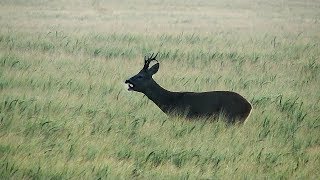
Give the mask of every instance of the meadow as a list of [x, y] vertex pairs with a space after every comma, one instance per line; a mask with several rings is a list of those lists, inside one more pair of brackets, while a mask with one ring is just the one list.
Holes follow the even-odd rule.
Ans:
[[[53, 1], [27, 0], [1, 0], [0, 5], [0, 179], [320, 179], [320, 1], [308, 0], [260, 0], [173, 1], [165, 0], [146, 1], [113, 0], [71, 1], [57, 0]], [[142, 69], [144, 55], [159, 51], [160, 70], [153, 78], [162, 86], [173, 91], [197, 91], [228, 90], [238, 92], [253, 104], [252, 113], [244, 124], [227, 125], [222, 118], [215, 121], [187, 120], [182, 117], [168, 117], [154, 104], [141, 94], [127, 91], [124, 81]]]

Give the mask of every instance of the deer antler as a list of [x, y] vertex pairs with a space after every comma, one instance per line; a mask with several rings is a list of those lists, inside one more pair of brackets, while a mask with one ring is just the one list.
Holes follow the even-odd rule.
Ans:
[[148, 69], [150, 62], [155, 61], [157, 61], [156, 58], [159, 53], [158, 53], [154, 56], [153, 57], [154, 53], [152, 53], [150, 57], [145, 56], [144, 59], [145, 63], [144, 61], [144, 65], [143, 69]]

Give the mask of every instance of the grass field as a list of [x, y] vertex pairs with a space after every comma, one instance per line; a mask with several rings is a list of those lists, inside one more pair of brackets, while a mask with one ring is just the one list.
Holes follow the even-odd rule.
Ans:
[[[119, 1], [95, 0], [85, 2], [78, 0], [63, 1], [17, 0], [0, 0], [0, 179], [192, 179], [320, 179], [320, 1], [308, 0], [268, 0], [255, 1], [251, 0], [181, 1], [157, 0], [152, 2], [123, 0]], [[168, 117], [155, 105], [141, 94], [127, 91], [123, 81], [142, 69], [143, 56], [152, 52], [159, 52], [160, 69], [154, 78], [161, 86], [174, 91], [196, 91], [229, 90], [236, 91], [248, 99], [253, 105], [253, 111], [245, 124], [227, 125], [221, 120], [213, 122], [197, 121]]]

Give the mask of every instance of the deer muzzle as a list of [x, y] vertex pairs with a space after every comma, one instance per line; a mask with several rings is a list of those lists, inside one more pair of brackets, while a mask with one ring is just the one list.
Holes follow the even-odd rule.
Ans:
[[132, 91], [134, 87], [134, 85], [130, 80], [126, 80], [125, 83], [126, 84], [128, 85], [128, 91]]

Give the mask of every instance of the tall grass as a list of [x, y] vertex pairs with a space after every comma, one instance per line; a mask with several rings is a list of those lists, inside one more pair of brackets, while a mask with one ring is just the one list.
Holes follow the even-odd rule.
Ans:
[[[94, 30], [80, 29], [64, 25], [52, 29], [50, 23], [52, 18], [37, 16], [41, 20], [49, 20], [45, 24], [32, 30], [28, 29], [15, 29], [21, 25], [0, 20], [1, 24], [6, 24], [0, 31], [0, 179], [133, 179], [261, 179], [265, 178], [278, 179], [316, 179], [320, 177], [320, 134], [320, 96], [319, 33], [306, 28], [320, 26], [316, 24], [302, 26], [303, 32], [273, 30], [269, 32], [261, 30], [254, 33], [245, 34], [243, 30], [230, 29], [226, 26], [226, 31], [200, 32], [183, 32], [183, 22], [178, 22], [178, 29], [174, 32], [164, 29], [155, 33], [145, 33], [139, 29], [133, 32], [122, 31], [102, 33]], [[124, 87], [124, 80], [139, 71], [142, 66], [143, 55], [154, 51], [159, 52], [160, 70], [155, 76], [156, 81], [167, 89], [178, 91], [232, 90], [240, 93], [253, 104], [253, 112], [245, 124], [227, 125], [222, 119], [210, 122], [202, 120], [192, 121], [176, 117], [167, 117], [154, 104], [141, 94], [129, 92]], [[232, 6], [225, 6], [224, 2], [219, 2], [217, 8], [230, 12], [234, 8], [244, 10], [240, 3], [236, 3]], [[22, 0], [18, 4], [10, 3], [4, 4], [9, 7], [36, 9], [35, 5], [26, 6]], [[280, 19], [295, 26], [296, 21], [290, 21], [285, 13]], [[94, 1], [92, 6], [107, 7], [104, 1]], [[157, 8], [168, 6], [180, 13], [172, 3], [167, 2]], [[319, 17], [311, 11], [305, 15], [315, 19]], [[55, 7], [60, 7], [60, 1], [52, 2]], [[130, 23], [124, 23], [123, 27], [130, 27]], [[191, 21], [187, 26], [197, 25]], [[43, 11], [49, 16], [52, 11]], [[286, 5], [304, 11], [290, 4]], [[114, 2], [113, 7], [121, 8]], [[271, 18], [266, 13], [263, 18]], [[68, 8], [65, 17], [73, 17], [68, 15]], [[57, 20], [64, 21], [59, 15]], [[26, 18], [17, 16], [20, 20]]]

